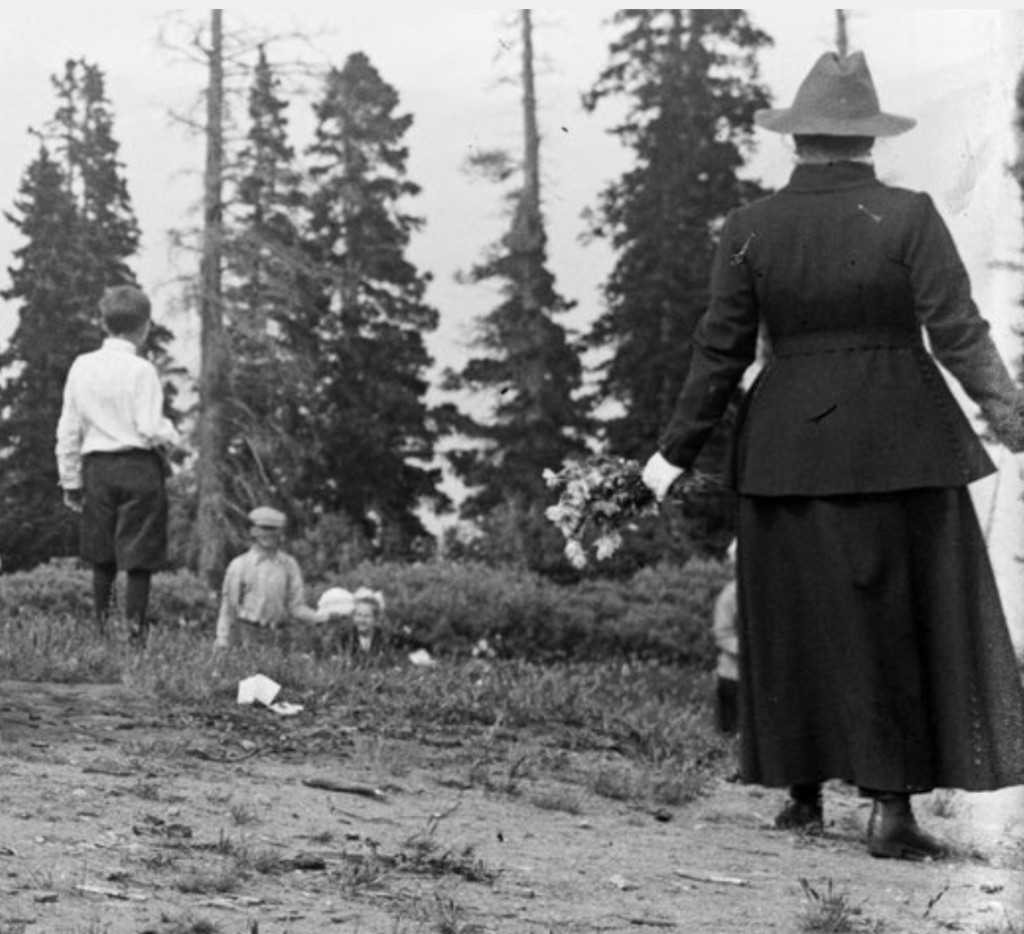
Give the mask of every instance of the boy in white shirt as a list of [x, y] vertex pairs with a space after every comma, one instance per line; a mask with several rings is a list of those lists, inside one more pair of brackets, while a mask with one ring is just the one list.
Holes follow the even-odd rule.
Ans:
[[78, 356], [70, 368], [64, 388], [63, 405], [56, 432], [56, 459], [65, 504], [80, 515], [80, 557], [93, 566], [94, 613], [101, 630], [105, 630], [117, 571], [126, 571], [125, 615], [129, 623], [133, 644], [144, 644], [148, 629], [147, 615], [152, 573], [166, 565], [168, 505], [165, 486], [168, 453], [180, 443], [177, 431], [164, 414], [164, 394], [155, 366], [139, 354], [151, 327], [151, 305], [146, 293], [130, 285], [106, 289], [99, 306], [107, 336], [100, 349]]

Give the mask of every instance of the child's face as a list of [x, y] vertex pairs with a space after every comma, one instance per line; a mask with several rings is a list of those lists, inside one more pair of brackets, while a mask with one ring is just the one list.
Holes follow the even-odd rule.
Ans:
[[367, 601], [357, 601], [353, 611], [353, 621], [356, 629], [359, 646], [362, 651], [368, 651], [372, 648], [376, 624], [378, 607], [374, 603]]
[[372, 603], [363, 601], [359, 601], [355, 605], [353, 612], [353, 620], [357, 628], [361, 629], [365, 628], [372, 627], [376, 621], [376, 606]]
[[267, 551], [275, 551], [280, 545], [282, 534], [280, 529], [254, 525], [250, 527], [250, 532], [253, 542], [259, 547]]

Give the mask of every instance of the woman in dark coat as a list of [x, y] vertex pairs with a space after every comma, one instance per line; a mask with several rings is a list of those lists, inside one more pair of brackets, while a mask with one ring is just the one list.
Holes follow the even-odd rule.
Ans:
[[776, 194], [729, 214], [712, 273], [710, 305], [696, 332], [690, 373], [656, 453], [645, 466], [645, 482], [661, 498], [693, 462], [755, 354], [760, 326], [767, 330], [770, 358], [748, 393], [737, 425], [730, 480], [738, 495], [741, 774], [746, 782], [789, 788], [791, 800], [776, 820], [779, 827], [821, 827], [821, 785], [832, 778], [851, 782], [874, 799], [866, 841], [874, 856], [918, 859], [944, 856], [945, 846], [917, 826], [909, 796], [941, 787], [980, 791], [1024, 783], [1024, 694], [992, 570], [967, 486], [995, 469], [933, 360], [939, 360], [977, 404], [996, 438], [1015, 452], [1021, 450], [1024, 397], [1012, 380], [972, 299], [968, 277], [949, 232], [928, 195], [881, 184], [869, 160], [874, 138], [904, 133], [915, 121], [881, 112], [865, 58], [822, 55], [787, 109], [758, 112], [761, 127], [794, 136], [798, 162], [788, 185]]

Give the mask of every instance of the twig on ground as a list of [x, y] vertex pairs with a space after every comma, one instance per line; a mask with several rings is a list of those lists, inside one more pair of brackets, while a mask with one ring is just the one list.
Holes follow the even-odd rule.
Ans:
[[313, 777], [306, 779], [302, 779], [302, 784], [311, 787], [334, 792], [352, 794], [386, 802], [386, 795], [380, 789], [373, 786], [321, 777]]
[[737, 877], [725, 876], [710, 874], [695, 873], [680, 869], [676, 869], [675, 874], [680, 877], [690, 880], [704, 883], [728, 885], [747, 887], [751, 885], [749, 880]]

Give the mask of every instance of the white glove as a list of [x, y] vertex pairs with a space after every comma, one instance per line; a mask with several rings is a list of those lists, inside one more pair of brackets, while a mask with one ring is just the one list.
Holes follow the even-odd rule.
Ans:
[[656, 452], [647, 462], [643, 470], [642, 477], [643, 483], [652, 491], [659, 502], [663, 500], [674, 482], [684, 473], [684, 469], [672, 464], [666, 460], [660, 452]]

